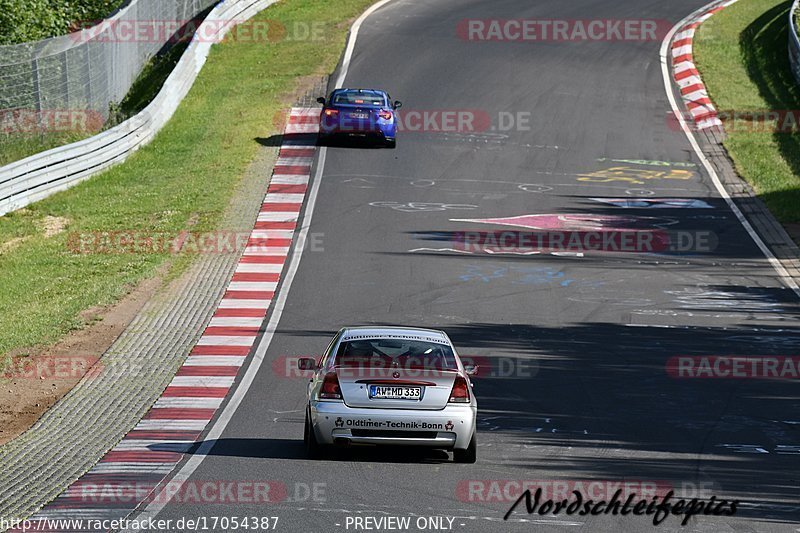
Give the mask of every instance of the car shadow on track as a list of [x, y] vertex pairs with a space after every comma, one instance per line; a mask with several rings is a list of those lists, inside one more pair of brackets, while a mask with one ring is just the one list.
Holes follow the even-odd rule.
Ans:
[[[302, 439], [223, 438], [213, 441], [197, 442], [188, 453], [198, 454], [203, 444], [212, 443], [211, 449], [204, 454], [208, 456], [218, 456], [275, 459], [303, 460], [308, 459]], [[387, 447], [369, 447], [331, 448], [322, 460], [361, 462], [394, 463], [434, 463], [449, 462], [449, 454], [442, 450], [431, 450], [420, 448]], [[168, 445], [155, 444], [148, 447], [155, 451], [176, 451]]]
[[253, 140], [262, 146], [269, 147], [279, 147], [288, 145], [317, 146], [323, 146], [331, 148], [366, 149], [384, 149], [387, 147], [381, 142], [374, 139], [357, 137], [351, 138], [343, 137], [320, 140], [317, 134], [296, 134], [274, 135], [267, 137], [257, 137]]

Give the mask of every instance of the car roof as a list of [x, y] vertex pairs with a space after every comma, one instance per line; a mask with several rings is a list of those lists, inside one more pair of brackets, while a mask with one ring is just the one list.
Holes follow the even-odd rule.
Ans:
[[450, 341], [443, 331], [423, 328], [398, 326], [359, 326], [344, 328], [341, 340], [346, 341], [363, 339], [384, 338], [395, 339], [418, 340], [450, 345]]

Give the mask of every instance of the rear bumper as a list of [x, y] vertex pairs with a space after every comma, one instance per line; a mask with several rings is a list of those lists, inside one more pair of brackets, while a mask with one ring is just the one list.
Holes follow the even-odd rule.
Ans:
[[367, 123], [342, 124], [334, 123], [326, 123], [323, 121], [320, 125], [319, 133], [323, 136], [344, 135], [350, 135], [363, 136], [370, 135], [379, 136], [389, 139], [394, 139], [396, 134], [396, 126], [389, 124]]
[[310, 403], [311, 420], [318, 442], [322, 444], [362, 444], [418, 446], [451, 449], [467, 449], [475, 429], [477, 407], [473, 405], [450, 404], [442, 410], [408, 410], [386, 409], [352, 408], [347, 406], [342, 402], [323, 402], [315, 401]]

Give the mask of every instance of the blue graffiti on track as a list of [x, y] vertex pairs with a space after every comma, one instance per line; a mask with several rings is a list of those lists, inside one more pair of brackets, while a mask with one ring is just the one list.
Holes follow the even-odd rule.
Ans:
[[578, 280], [568, 277], [564, 272], [547, 267], [486, 267], [479, 265], [469, 265], [465, 274], [459, 276], [460, 280], [465, 282], [476, 281], [487, 283], [496, 280], [509, 280], [512, 284], [535, 285], [557, 285], [563, 287], [578, 286], [586, 286], [597, 287], [603, 285], [603, 282]]

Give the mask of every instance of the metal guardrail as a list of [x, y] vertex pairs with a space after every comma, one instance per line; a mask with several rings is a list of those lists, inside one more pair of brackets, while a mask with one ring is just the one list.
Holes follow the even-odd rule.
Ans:
[[800, 0], [795, 0], [789, 12], [789, 32], [788, 45], [790, 66], [797, 83], [800, 84], [800, 39], [798, 36], [795, 17]]
[[173, 115], [181, 101], [189, 91], [206, 60], [212, 43], [221, 41], [228, 31], [237, 24], [250, 18], [278, 0], [225, 0], [212, 9], [198, 29], [192, 41], [152, 102], [141, 112], [113, 128], [87, 139], [40, 153], [0, 168], [0, 216], [42, 199], [54, 193], [68, 188], [124, 160], [140, 147], [148, 143]]

